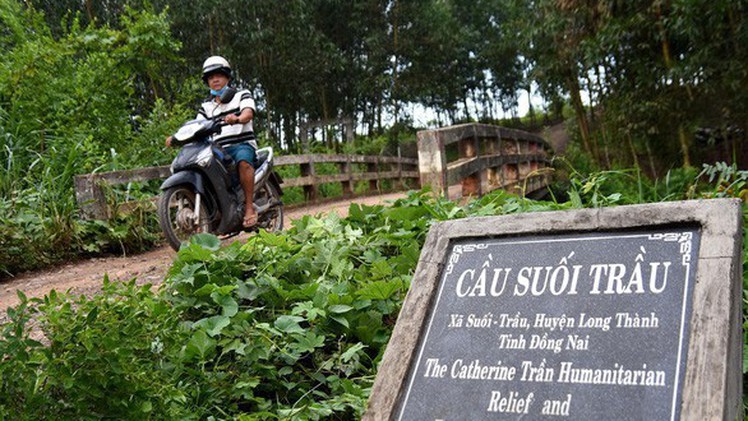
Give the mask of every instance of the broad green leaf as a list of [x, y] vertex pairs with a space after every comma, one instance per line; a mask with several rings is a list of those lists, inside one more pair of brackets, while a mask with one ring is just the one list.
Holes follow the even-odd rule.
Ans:
[[88, 314], [86, 318], [86, 323], [89, 324], [93, 323], [97, 318], [99, 313], [99, 308], [98, 306], [94, 306], [94, 307]]
[[198, 296], [198, 297], [210, 295], [215, 291], [217, 287], [215, 284], [211, 283], [207, 283], [193, 292], [193, 295]]
[[275, 248], [288, 249], [290, 246], [287, 236], [282, 233], [272, 233], [262, 230], [257, 234], [261, 238], [263, 243], [268, 247]]
[[330, 318], [343, 326], [347, 328], [350, 328], [350, 325], [348, 321], [345, 317], [336, 315], [331, 315]]
[[266, 289], [258, 287], [247, 282], [239, 282], [236, 286], [236, 294], [240, 299], [252, 301], [260, 297], [265, 290]]
[[191, 243], [185, 244], [183, 243], [178, 253], [179, 258], [188, 261], [206, 261], [210, 259], [214, 252], [197, 244]]
[[333, 305], [328, 308], [328, 309], [331, 313], [340, 314], [348, 312], [354, 308], [348, 305], [336, 304], [338, 305]]
[[393, 272], [393, 268], [388, 261], [381, 259], [372, 263], [371, 270], [372, 275], [376, 278], [379, 279], [387, 278], [391, 276]]
[[215, 293], [223, 295], [228, 295], [232, 293], [237, 287], [237, 286], [233, 284], [228, 284], [230, 285], [225, 285], [221, 286], [216, 289]]
[[185, 357], [189, 360], [193, 359], [196, 357], [202, 361], [206, 361], [215, 352], [216, 342], [207, 335], [205, 331], [201, 330], [197, 330], [190, 339], [185, 349]]
[[324, 346], [325, 337], [321, 335], [317, 335], [312, 332], [307, 332], [306, 335], [298, 337], [292, 347], [301, 353], [308, 353], [313, 352], [316, 348]]
[[234, 392], [241, 396], [245, 399], [251, 399], [253, 396], [253, 391], [261, 382], [259, 378], [255, 377], [247, 377], [242, 380], [234, 384], [233, 387]]
[[572, 189], [568, 192], [570, 200], [572, 204], [573, 208], [582, 208], [583, 204], [580, 196], [578, 192], [577, 191]]
[[276, 292], [282, 296], [286, 300], [290, 301], [303, 300], [307, 300], [313, 298], [320, 284], [312, 282], [307, 284], [301, 285], [296, 285], [294, 289], [289, 290], [277, 289]]
[[331, 260], [331, 265], [330, 274], [331, 274], [338, 278], [345, 278], [345, 275], [353, 271], [354, 267], [353, 263], [345, 257], [339, 256], [340, 257]]
[[349, 206], [348, 215], [348, 219], [353, 220], [360, 222], [364, 222], [367, 212], [365, 212], [360, 204], [353, 203]]
[[368, 312], [360, 314], [353, 324], [352, 328], [360, 339], [365, 343], [370, 345], [377, 342], [380, 336], [379, 332], [383, 329], [382, 314], [375, 311], [368, 311]]
[[201, 264], [188, 264], [183, 266], [180, 272], [171, 276], [170, 280], [173, 282], [182, 283], [186, 283], [194, 286], [195, 274], [199, 271], [205, 267]]
[[346, 362], [350, 362], [349, 361], [366, 347], [363, 343], [359, 342], [358, 343], [348, 348], [341, 356], [342, 361]]
[[214, 254], [220, 247], [220, 240], [215, 236], [211, 234], [196, 234], [190, 238], [190, 242], [182, 245], [178, 254], [180, 258], [189, 261], [209, 261]]
[[17, 289], [16, 292], [17, 295], [21, 304], [23, 304], [27, 302], [28, 300], [26, 296], [22, 291]]
[[382, 255], [380, 251], [378, 249], [374, 248], [368, 248], [364, 251], [363, 256], [365, 262], [372, 263], [381, 260], [382, 260]]
[[389, 299], [394, 293], [398, 291], [402, 284], [398, 281], [377, 281], [369, 284], [357, 292], [357, 294], [361, 299], [384, 300]]
[[222, 313], [224, 316], [231, 317], [238, 313], [238, 305], [235, 299], [230, 295], [224, 295], [219, 292], [221, 291], [216, 291], [211, 294], [211, 297], [215, 303], [222, 307]]
[[363, 231], [359, 228], [352, 228], [351, 225], [346, 225], [344, 231], [344, 235], [346, 239], [347, 239], [349, 243], [353, 243], [363, 236]]
[[232, 339], [227, 345], [223, 346], [223, 352], [227, 352], [232, 351], [240, 355], [246, 355], [246, 351], [247, 343], [246, 343], [239, 339]]
[[420, 207], [391, 207], [386, 210], [385, 213], [392, 220], [401, 222], [406, 221], [410, 222], [416, 220], [425, 216], [428, 212], [424, 208]]
[[282, 315], [275, 320], [274, 326], [280, 331], [284, 333], [303, 333], [304, 329], [298, 324], [303, 321], [304, 321], [304, 317], [286, 315]]
[[319, 317], [323, 317], [327, 314], [323, 309], [316, 307], [312, 301], [306, 301], [304, 302], [298, 303], [293, 307], [292, 312], [293, 315], [306, 315], [306, 319], [310, 321], [314, 321]]
[[202, 319], [195, 323], [193, 327], [205, 330], [206, 333], [212, 337], [214, 337], [220, 334], [222, 330], [230, 324], [230, 317], [223, 315], [214, 316]]
[[151, 401], [145, 401], [141, 406], [141, 412], [145, 413], [149, 413], [152, 412], [153, 408]]

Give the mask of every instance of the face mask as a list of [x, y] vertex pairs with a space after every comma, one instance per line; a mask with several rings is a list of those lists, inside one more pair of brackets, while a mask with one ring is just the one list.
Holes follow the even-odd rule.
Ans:
[[219, 90], [215, 90], [211, 89], [210, 92], [212, 96], [219, 96], [225, 92], [228, 87], [228, 85], [225, 85], [224, 87]]

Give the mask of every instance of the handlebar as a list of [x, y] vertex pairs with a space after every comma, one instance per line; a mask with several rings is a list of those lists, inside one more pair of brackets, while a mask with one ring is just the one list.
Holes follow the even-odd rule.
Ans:
[[[180, 146], [192, 142], [195, 138], [205, 136], [210, 136], [221, 132], [221, 128], [230, 124], [225, 121], [225, 117], [220, 118], [215, 118], [207, 120], [194, 120], [187, 123], [171, 136], [171, 142], [173, 146]], [[199, 127], [191, 126], [195, 124], [200, 124]], [[238, 116], [241, 114], [237, 112], [233, 114]], [[186, 131], [182, 132], [184, 128]]]

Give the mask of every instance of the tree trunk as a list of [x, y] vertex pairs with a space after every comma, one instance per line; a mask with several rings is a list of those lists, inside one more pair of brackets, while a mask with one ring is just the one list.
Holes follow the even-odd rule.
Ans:
[[[268, 133], [272, 135], [274, 134], [272, 129], [273, 115], [274, 115], [272, 106], [275, 106], [271, 100], [271, 94], [266, 88], [265, 93], [265, 110], [267, 127]], [[277, 139], [280, 140], [280, 138]]]
[[[589, 125], [590, 129], [590, 142], [594, 155], [598, 157], [600, 156], [599, 144], [597, 135], [599, 123], [597, 122], [595, 106], [599, 101], [595, 101], [593, 87], [593, 83], [588, 71], [584, 72], [587, 85], [587, 92], [589, 93], [590, 99]], [[608, 158], [608, 168], [610, 168], [610, 162]], [[602, 135], [604, 141], [604, 129]]]
[[377, 112], [377, 129], [378, 133], [382, 133], [382, 114], [383, 100], [380, 96], [380, 100], [378, 104], [376, 112]]
[[536, 124], [536, 114], [534, 110], [534, 108], [532, 104], [532, 88], [530, 84], [528, 84], [526, 89], [528, 96], [528, 113], [530, 120], [531, 127], [535, 128]]
[[295, 132], [296, 125], [296, 121], [287, 115], [283, 120], [283, 132], [284, 130], [283, 136], [286, 142], [288, 150], [294, 150], [296, 149], [294, 140], [293, 140], [296, 135]]
[[92, 0], [86, 0], [85, 2], [86, 12], [90, 23], [93, 24], [95, 19], [95, 14], [93, 10], [93, 7]]
[[149, 75], [148, 77], [153, 95], [154, 99], [157, 99], [161, 97], [158, 90], [157, 86], [154, 79]]
[[632, 139], [630, 134], [626, 133], [625, 137], [629, 146], [633, 161], [634, 164], [636, 168], [640, 169], [640, 166], [637, 153]]
[[598, 160], [591, 149], [589, 140], [590, 134], [589, 125], [586, 114], [581, 98], [579, 84], [573, 71], [567, 79], [568, 88], [571, 96], [572, 105], [574, 109], [578, 124], [579, 124], [580, 132], [584, 149], [593, 159]]
[[678, 135], [680, 143], [683, 160], [683, 167], [687, 168], [691, 167], [689, 147], [689, 141], [683, 124], [681, 123], [678, 127]]
[[593, 84], [592, 79], [587, 71], [584, 77], [587, 85], [586, 89], [589, 95], [589, 106], [590, 110], [589, 117], [590, 126], [594, 129], [593, 130], [597, 128], [595, 112], [595, 106], [596, 102], [594, 92], [592, 88]]
[[214, 28], [213, 21], [214, 23], [213, 17], [211, 14], [208, 19], [208, 23], [209, 43], [211, 55], [215, 54], [216, 49], [214, 37], [214, 31], [213, 26]]
[[[397, 97], [399, 57], [399, 41], [398, 37], [399, 33], [398, 20], [398, 16], [399, 4], [398, 0], [394, 0], [392, 10], [393, 45], [393, 55], [394, 59], [393, 66], [393, 72], [392, 91], [391, 95], [393, 103], [394, 113], [394, 124], [397, 125], [399, 116], [399, 106]], [[380, 125], [380, 131], [381, 129], [381, 123]]]
[[645, 139], [645, 146], [649, 162], [652, 177], [656, 179], [658, 177], [657, 174], [657, 167], [656, 169], [653, 153], [650, 146], [649, 139]]
[[[662, 5], [658, 5], [657, 8], [658, 20], [657, 24], [661, 37], [661, 46], [663, 58], [665, 66], [668, 71], [672, 70], [673, 66], [673, 62], [671, 53], [669, 40], [663, 20], [663, 10]], [[691, 166], [688, 139], [682, 119], [679, 115], [675, 115], [678, 120], [678, 137], [680, 145], [683, 162], [683, 167], [687, 168]], [[689, 98], [693, 99], [693, 95], [689, 86], [685, 86]], [[678, 79], [674, 78], [678, 87], [682, 87]], [[665, 6], [665, 10], [669, 9], [669, 1], [666, 1]]]

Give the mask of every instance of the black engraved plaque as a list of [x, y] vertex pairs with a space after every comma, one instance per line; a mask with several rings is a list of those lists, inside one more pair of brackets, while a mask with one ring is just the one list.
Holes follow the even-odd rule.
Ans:
[[398, 420], [566, 419], [571, 420], [632, 419], [670, 420], [679, 419], [681, 388], [685, 371], [692, 294], [701, 232], [695, 228], [683, 228], [488, 239], [480, 238], [453, 242], [440, 281], [399, 405]]

